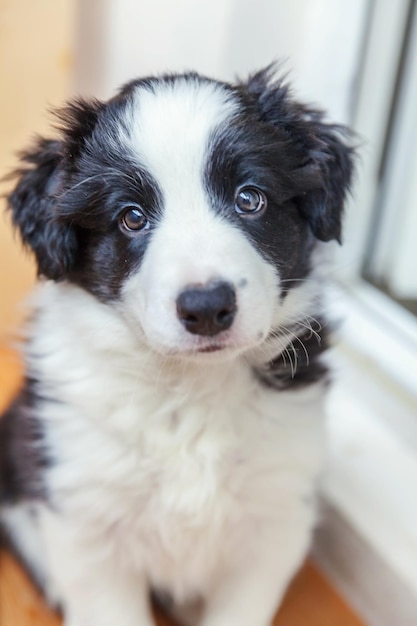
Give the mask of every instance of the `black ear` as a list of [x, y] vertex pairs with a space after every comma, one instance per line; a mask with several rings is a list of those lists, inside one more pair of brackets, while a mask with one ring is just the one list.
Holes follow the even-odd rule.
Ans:
[[96, 127], [100, 112], [104, 110], [106, 105], [97, 99], [87, 100], [81, 98], [77, 98], [67, 103], [65, 107], [55, 110], [54, 113], [58, 121], [57, 126], [63, 137], [63, 146], [65, 159], [68, 166], [71, 170], [81, 153], [88, 143]]
[[355, 150], [352, 145], [350, 131], [345, 127], [327, 123], [322, 112], [299, 103], [293, 98], [289, 87], [285, 82], [274, 78], [276, 66], [272, 65], [250, 77], [242, 86], [257, 108], [260, 119], [282, 130], [289, 150], [297, 154], [298, 167], [291, 173], [299, 188], [299, 195], [294, 194], [301, 213], [308, 221], [312, 231], [317, 238], [324, 241], [335, 239], [340, 242], [341, 237], [343, 206], [352, 182]]
[[48, 140], [40, 138], [32, 148], [21, 155], [22, 167], [14, 173], [18, 178], [17, 185], [8, 198], [8, 205], [12, 215], [12, 221], [19, 231], [24, 244], [34, 252], [38, 266], [38, 273], [54, 280], [62, 280], [72, 268], [76, 260], [78, 245], [76, 229], [62, 211], [62, 201], [77, 171], [78, 161], [94, 130], [98, 115], [104, 104], [97, 101], [87, 102], [80, 99], [69, 103], [66, 107], [58, 110], [55, 114], [59, 121], [60, 140]]
[[8, 205], [12, 215], [12, 222], [19, 230], [23, 243], [34, 252], [38, 266], [38, 273], [54, 280], [61, 280], [71, 268], [77, 249], [76, 235], [72, 227], [60, 220], [56, 207], [60, 187], [62, 183], [63, 172], [61, 165], [63, 157], [63, 150], [62, 143], [58, 141], [39, 139], [34, 147], [22, 154], [21, 159], [24, 167], [17, 171], [18, 181], [14, 191], [8, 196]]
[[354, 148], [346, 143], [348, 132], [345, 128], [335, 125], [326, 124], [318, 119], [311, 121], [314, 131], [316, 147], [309, 150], [310, 165], [313, 175], [317, 177], [318, 188], [306, 192], [298, 198], [298, 204], [301, 212], [309, 222], [312, 230], [317, 238], [326, 241], [334, 239], [341, 243], [342, 237], [342, 221], [344, 204], [351, 185], [353, 174], [353, 168]]

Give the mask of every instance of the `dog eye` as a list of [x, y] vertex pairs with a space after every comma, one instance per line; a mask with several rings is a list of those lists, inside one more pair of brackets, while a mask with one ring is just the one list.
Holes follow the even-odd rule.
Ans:
[[126, 207], [120, 219], [119, 223], [121, 227], [125, 230], [130, 231], [140, 231], [148, 229], [150, 225], [148, 220], [141, 209], [138, 205], [130, 205]]
[[264, 193], [255, 187], [247, 187], [238, 191], [235, 200], [235, 209], [238, 214], [253, 214], [262, 211], [267, 206], [267, 200]]

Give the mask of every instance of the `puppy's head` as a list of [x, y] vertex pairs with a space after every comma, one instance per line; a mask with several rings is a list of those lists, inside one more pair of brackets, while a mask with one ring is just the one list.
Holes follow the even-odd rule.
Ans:
[[268, 69], [235, 86], [190, 74], [133, 81], [108, 103], [76, 101], [60, 112], [61, 136], [56, 141], [42, 140], [22, 158], [26, 165], [20, 170], [18, 184], [8, 199], [13, 218], [25, 244], [34, 251], [40, 274], [52, 280], [73, 282], [116, 310], [136, 334], [161, 353], [189, 355], [217, 351], [229, 356], [256, 347], [287, 321], [283, 312], [290, 294], [301, 286], [311, 270], [311, 256], [318, 241], [340, 240], [342, 207], [352, 176], [352, 150], [344, 143], [342, 129], [325, 123], [321, 114], [295, 102], [284, 83], [273, 79]]

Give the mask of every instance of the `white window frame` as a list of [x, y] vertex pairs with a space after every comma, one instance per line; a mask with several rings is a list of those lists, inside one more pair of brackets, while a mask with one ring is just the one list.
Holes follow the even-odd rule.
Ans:
[[372, 0], [368, 31], [365, 35], [363, 55], [359, 62], [362, 67], [359, 77], [355, 104], [351, 122], [352, 126], [357, 133], [360, 146], [358, 173], [353, 196], [347, 210], [344, 228], [344, 247], [341, 257], [341, 262], [340, 273], [350, 280], [358, 280], [365, 258], [369, 232], [372, 222], [374, 204], [378, 185], [378, 172], [384, 145], [385, 133], [390, 113], [390, 108], [396, 80], [396, 73], [401, 53], [403, 35], [408, 14], [409, 0]]
[[[329, 430], [331, 445], [329, 467], [323, 487], [323, 516], [314, 547], [314, 556], [345, 594], [370, 626], [414, 626], [417, 619], [417, 319], [360, 277], [367, 250], [368, 239], [373, 222], [373, 212], [378, 190], [378, 175], [409, 6], [408, 0], [376, 0], [373, 5], [353, 123], [354, 128], [362, 138], [360, 173], [347, 214], [344, 249], [340, 261], [341, 292], [333, 295], [346, 320], [340, 333], [336, 362], [342, 371], [331, 395], [329, 406]], [[391, 213], [385, 223], [384, 234], [388, 232]]]
[[337, 301], [336, 318], [340, 318], [340, 311], [345, 311], [345, 321], [340, 331], [334, 357], [335, 380], [328, 404], [330, 456], [322, 491], [324, 511], [314, 546], [314, 557], [370, 626], [415, 626], [417, 613], [417, 326], [413, 316], [375, 288], [365, 283], [358, 283], [330, 293], [333, 304]]
[[410, 19], [408, 49], [404, 61], [403, 74], [393, 123], [392, 136], [387, 156], [383, 181], [380, 187], [378, 198], [379, 213], [381, 222], [368, 270], [373, 279], [386, 284], [395, 297], [407, 299], [417, 298], [417, 257], [415, 239], [417, 232], [417, 68], [417, 6]]

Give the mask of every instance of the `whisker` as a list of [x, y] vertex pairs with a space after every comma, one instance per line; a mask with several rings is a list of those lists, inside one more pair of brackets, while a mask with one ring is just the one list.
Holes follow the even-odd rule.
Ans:
[[96, 179], [101, 178], [104, 180], [111, 177], [123, 178], [131, 183], [135, 186], [141, 185], [141, 181], [130, 174], [125, 172], [120, 171], [114, 168], [108, 168], [102, 172], [92, 176], [87, 177], [75, 184], [71, 187], [63, 192], [61, 197], [65, 197], [69, 193], [73, 191], [79, 187]]
[[309, 323], [306, 324], [301, 321], [297, 321], [298, 325], [304, 328], [309, 331], [309, 335], [308, 335], [307, 339], [309, 339], [313, 336], [316, 338], [319, 344], [321, 343], [321, 337], [317, 331], [315, 331]]
[[[288, 331], [294, 338], [294, 340], [296, 340], [299, 342], [303, 349], [306, 356], [307, 365], [309, 365], [310, 364], [309, 355], [306, 347], [302, 340], [294, 333], [288, 330]], [[290, 343], [293, 345], [293, 342]], [[286, 328], [284, 327], [283, 327], [284, 329]]]
[[296, 350], [292, 341], [289, 344], [292, 350], [294, 357], [294, 362], [292, 361], [288, 347], [285, 350], [288, 355], [289, 359], [290, 359], [291, 373], [292, 378], [296, 377], [295, 376], [296, 371], [298, 362], [298, 358]]
[[68, 194], [73, 191], [77, 188], [89, 182], [98, 178], [102, 178], [104, 173], [100, 173], [86, 178], [73, 185], [73, 186], [63, 192], [60, 196], [61, 198], [66, 196]]

